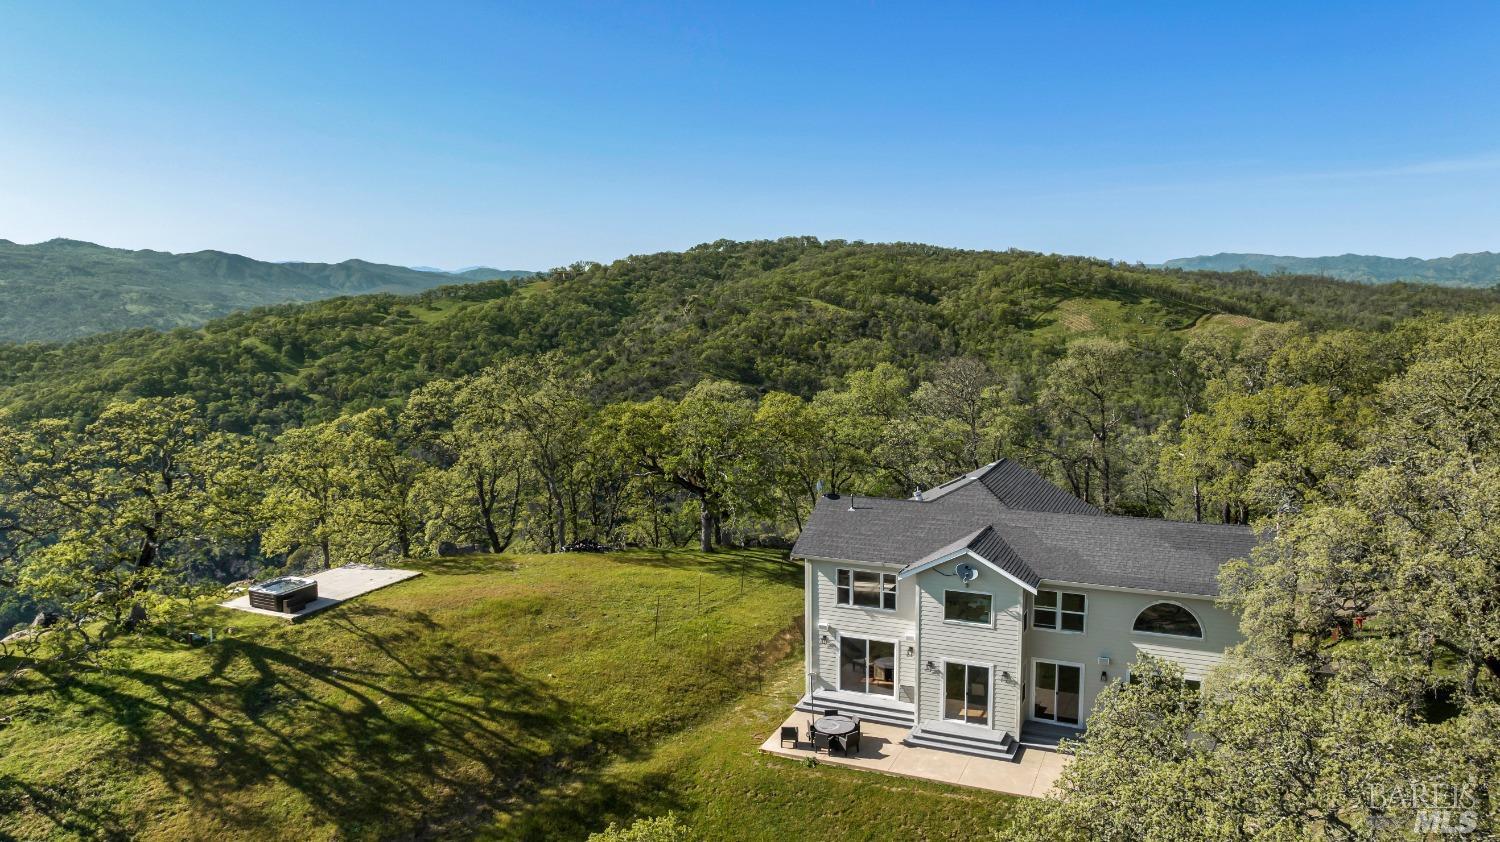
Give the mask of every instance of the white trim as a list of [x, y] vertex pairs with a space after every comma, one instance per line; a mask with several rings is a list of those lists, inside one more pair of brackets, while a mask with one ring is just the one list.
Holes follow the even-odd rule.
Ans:
[[821, 646], [813, 641], [819, 641], [816, 593], [817, 595], [818, 577], [813, 562], [804, 559], [804, 613], [807, 625], [803, 640], [808, 643], [804, 646], [805, 661], [804, 666], [804, 677], [809, 697], [814, 693], [814, 682], [818, 680], [819, 670], [819, 658]]
[[945, 708], [948, 697], [946, 683], [948, 679], [947, 668], [949, 664], [962, 664], [965, 668], [965, 693], [964, 704], [967, 709], [967, 694], [968, 676], [967, 667], [979, 667], [987, 669], [989, 673], [986, 689], [986, 723], [982, 726], [994, 730], [995, 683], [997, 674], [994, 663], [975, 662], [943, 658], [940, 684], [942, 691], [938, 713], [937, 721], [958, 723], [975, 727], [982, 727], [965, 719], [952, 719], [945, 716]]
[[916, 567], [908, 567], [903, 569], [897, 574], [898, 580], [909, 578], [918, 574], [964, 555], [968, 555], [982, 562], [988, 567], [1029, 593], [1036, 594], [1036, 588], [1019, 579], [984, 557], [968, 548], [963, 548], [940, 557], [926, 562]]
[[[1147, 636], [1157, 638], [1181, 640], [1196, 640], [1200, 641], [1205, 639], [1205, 627], [1200, 617], [1189, 607], [1173, 600], [1161, 599], [1153, 602], [1140, 610], [1132, 621], [1131, 634]], [[1195, 636], [1156, 632], [1140, 631], [1133, 628], [1141, 613], [1159, 604], [1171, 604], [1188, 612], [1198, 626], [1199, 634]]]
[[[860, 634], [839, 635], [836, 639], [837, 650], [834, 689], [838, 692], [860, 695], [900, 702], [900, 674], [902, 641], [880, 637], [871, 637]], [[845, 638], [861, 640], [865, 641], [865, 654], [868, 671], [869, 647], [870, 642], [890, 643], [893, 647], [892, 694], [873, 693], [842, 689], [842, 643]], [[868, 685], [868, 674], [865, 683]]]
[[878, 569], [895, 571], [899, 571], [904, 565], [900, 563], [888, 562], [879, 562], [851, 559], [816, 556], [794, 556], [805, 561], [829, 563], [844, 565], [862, 565]]
[[[840, 608], [882, 612], [888, 614], [898, 614], [900, 601], [899, 592], [899, 577], [890, 570], [859, 570], [847, 567], [839, 567], [834, 570], [833, 582], [834, 594], [834, 606]], [[859, 605], [852, 602], [854, 591], [854, 583], [853, 576], [855, 572], [871, 573], [880, 577], [878, 584], [878, 592], [880, 604], [875, 606]], [[841, 603], [839, 596], [839, 572], [850, 572], [850, 582], [849, 587], [851, 603]], [[885, 583], [884, 576], [893, 576], [893, 588], [892, 593], [896, 605], [890, 608], [884, 608]]]
[[[943, 614], [943, 624], [974, 628], [995, 629], [995, 595], [986, 591], [962, 590], [943, 588], [943, 600], [941, 607]], [[989, 598], [990, 604], [988, 612], [989, 618], [987, 622], [982, 623], [970, 621], [956, 620], [949, 619], [946, 615], [946, 597], [947, 593], [978, 594]]]
[[[1049, 610], [1057, 616], [1056, 627], [1050, 628], [1037, 626], [1035, 622], [1035, 614], [1037, 607], [1033, 597], [1027, 630], [1082, 636], [1087, 634], [1090, 599], [1087, 593], [1075, 591], [1064, 591], [1051, 588], [1041, 588], [1040, 590], [1056, 593], [1058, 597], [1056, 606], [1049, 609], [1044, 607], [1040, 610]], [[1065, 593], [1082, 597], [1084, 601], [1085, 609], [1081, 614], [1083, 621], [1083, 628], [1079, 630], [1063, 629], [1061, 620], [1064, 613], [1079, 615], [1076, 611], [1065, 611], [1062, 607], [1062, 597]]]
[[[1084, 664], [1039, 657], [1031, 657], [1030, 686], [1031, 696], [1026, 713], [1026, 720], [1083, 730], [1088, 715], [1083, 706], [1087, 679], [1087, 668]], [[1078, 723], [1069, 723], [1058, 720], [1035, 717], [1035, 713], [1037, 689], [1036, 684], [1036, 667], [1041, 661], [1058, 666], [1076, 667], [1079, 671], [1078, 707]], [[1057, 691], [1054, 687], [1053, 706], [1055, 710]]]
[[1215, 603], [1219, 597], [1215, 595], [1167, 591], [1094, 584], [1062, 580], [1042, 579], [1040, 587], [1044, 589], [1055, 589], [1068, 587], [1092, 589], [1137, 594], [1141, 594], [1169, 598], [1179, 598], [1203, 600]]

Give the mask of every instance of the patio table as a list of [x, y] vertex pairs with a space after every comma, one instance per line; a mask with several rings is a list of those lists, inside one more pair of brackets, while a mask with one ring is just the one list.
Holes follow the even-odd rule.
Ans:
[[819, 733], [831, 736], [842, 736], [853, 732], [857, 726], [854, 720], [846, 716], [837, 715], [833, 716], [826, 716], [816, 719], [813, 724], [814, 729]]

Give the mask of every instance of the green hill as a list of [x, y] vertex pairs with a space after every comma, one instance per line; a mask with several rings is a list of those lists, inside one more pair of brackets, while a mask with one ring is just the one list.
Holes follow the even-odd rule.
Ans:
[[[578, 838], [615, 820], [676, 810], [705, 838], [774, 840], [802, 821], [833, 837], [862, 834], [872, 821], [904, 837], [957, 838], [966, 822], [1001, 820], [1013, 802], [1002, 796], [894, 780], [877, 788], [847, 770], [806, 771], [793, 762], [761, 757], [754, 748], [791, 709], [800, 674], [801, 569], [764, 551], [703, 556], [687, 552], [479, 557], [411, 563], [426, 574], [296, 624], [210, 607], [179, 624], [180, 631], [213, 632], [214, 641], [194, 648], [158, 633], [120, 645], [80, 672], [42, 670], [26, 678], [30, 690], [0, 723], [0, 838], [289, 839], [449, 838], [479, 834], [498, 839]], [[834, 817], [818, 806], [854, 797], [860, 805]], [[953, 811], [943, 795], [958, 793], [966, 809]]]
[[1431, 259], [1387, 257], [1351, 254], [1320, 257], [1299, 257], [1238, 253], [1224, 253], [1169, 260], [1163, 265], [1168, 268], [1230, 272], [1246, 270], [1265, 275], [1278, 274], [1311, 275], [1365, 283], [1415, 282], [1458, 287], [1491, 287], [1500, 282], [1500, 253], [1478, 252]]
[[131, 328], [168, 329], [199, 324], [234, 311], [273, 304], [319, 300], [337, 296], [383, 292], [412, 293], [461, 279], [512, 278], [519, 273], [480, 268], [458, 276], [354, 260], [333, 264], [300, 262], [272, 263], [218, 251], [177, 254], [156, 251], [115, 249], [75, 240], [56, 239], [28, 246], [0, 239], [0, 341], [60, 340]]
[[1089, 259], [1022, 252], [965, 251], [912, 244], [870, 244], [790, 238], [773, 241], [709, 243], [691, 249], [557, 270], [531, 279], [452, 286], [412, 296], [370, 295], [237, 313], [190, 330], [126, 332], [56, 345], [0, 346], [0, 406], [21, 417], [87, 418], [111, 399], [172, 394], [192, 395], [229, 430], [271, 431], [355, 409], [398, 401], [428, 379], [469, 373], [506, 357], [557, 349], [596, 375], [602, 398], [676, 395], [704, 376], [808, 395], [853, 370], [889, 360], [920, 374], [940, 359], [965, 354], [1026, 367], [1082, 334], [1097, 333], [1128, 338], [1183, 336], [1214, 315], [1269, 321], [1301, 320], [1315, 326], [1380, 329], [1415, 314], [1489, 311], [1500, 307], [1500, 292], [1400, 284], [1375, 287], [1326, 279], [1155, 270]]
[[525, 270], [504, 270], [481, 266], [462, 269], [446, 273], [455, 278], [472, 281], [501, 280], [515, 280], [532, 276], [538, 273]]

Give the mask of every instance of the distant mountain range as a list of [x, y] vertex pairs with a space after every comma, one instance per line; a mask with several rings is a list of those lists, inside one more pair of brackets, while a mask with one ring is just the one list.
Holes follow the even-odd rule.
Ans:
[[525, 277], [531, 272], [475, 267], [456, 272], [427, 271], [354, 259], [332, 264], [308, 262], [266, 262], [218, 250], [183, 254], [110, 248], [78, 240], [58, 239], [27, 245], [0, 239], [0, 341], [64, 340], [102, 332], [144, 327], [162, 329], [197, 325], [234, 311], [266, 305], [317, 300], [346, 295], [386, 292], [408, 294], [455, 282]]
[[416, 271], [441, 274], [468, 280], [509, 280], [530, 276], [537, 273], [526, 270], [503, 270], [485, 266], [472, 266], [454, 270], [445, 270], [440, 268], [425, 266], [408, 267]]
[[1388, 257], [1350, 254], [1320, 257], [1298, 257], [1243, 253], [1226, 253], [1168, 260], [1162, 265], [1168, 268], [1223, 271], [1249, 270], [1262, 274], [1297, 274], [1318, 275], [1344, 280], [1369, 283], [1385, 283], [1402, 281], [1461, 287], [1489, 287], [1500, 283], [1500, 253], [1478, 252], [1431, 259]]

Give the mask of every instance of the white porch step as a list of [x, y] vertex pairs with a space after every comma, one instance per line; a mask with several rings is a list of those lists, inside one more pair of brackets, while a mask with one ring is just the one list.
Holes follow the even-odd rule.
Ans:
[[1002, 760], [1014, 760], [1018, 749], [1016, 741], [1009, 733], [955, 723], [938, 723], [928, 722], [915, 726], [903, 740], [904, 744], [962, 753]]
[[865, 720], [902, 727], [911, 727], [915, 721], [915, 712], [911, 705], [861, 694], [844, 693], [835, 691], [818, 691], [811, 700], [805, 694], [796, 705], [796, 710], [813, 714], [821, 714], [823, 710], [836, 709], [842, 714], [850, 714]]

